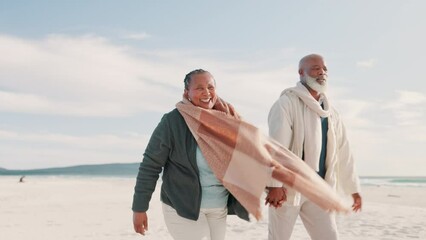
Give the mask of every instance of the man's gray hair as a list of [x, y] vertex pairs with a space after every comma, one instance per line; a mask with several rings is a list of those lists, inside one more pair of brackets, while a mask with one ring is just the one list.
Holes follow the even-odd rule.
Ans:
[[302, 71], [306, 70], [304, 68], [305, 63], [309, 60], [313, 58], [319, 58], [323, 59], [323, 57], [321, 55], [317, 54], [311, 54], [304, 56], [299, 62], [299, 70], [304, 70]]

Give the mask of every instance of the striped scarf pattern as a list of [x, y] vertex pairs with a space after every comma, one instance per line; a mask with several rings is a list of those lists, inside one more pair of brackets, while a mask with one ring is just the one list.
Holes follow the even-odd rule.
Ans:
[[283, 147], [276, 141], [261, 133], [259, 129], [241, 119], [232, 106], [219, 98], [213, 109], [205, 109], [195, 106], [185, 98], [175, 105], [183, 117], [214, 174], [221, 181], [224, 186], [258, 221], [261, 217], [261, 196], [267, 184], [273, 178], [298, 191], [322, 208], [328, 211], [347, 212], [348, 208], [344, 206], [342, 199], [303, 161], [287, 149]]

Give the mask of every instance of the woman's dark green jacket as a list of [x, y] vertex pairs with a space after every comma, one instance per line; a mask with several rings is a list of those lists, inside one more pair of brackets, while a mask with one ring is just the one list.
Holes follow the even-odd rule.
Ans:
[[[154, 191], [159, 175], [163, 168], [162, 184], [161, 191], [161, 201], [175, 209], [179, 215], [185, 218], [193, 220], [197, 220], [199, 215], [201, 200], [201, 187], [199, 179], [199, 173], [196, 161], [196, 150], [197, 144], [186, 123], [182, 116], [176, 108], [170, 112], [164, 115], [152, 135], [145, 151], [143, 161], [141, 162], [137, 179], [133, 201], [132, 210], [136, 212], [146, 212], [149, 207], [149, 202]], [[248, 213], [234, 197], [230, 193], [228, 201], [228, 214], [237, 214], [241, 219], [249, 220]]]

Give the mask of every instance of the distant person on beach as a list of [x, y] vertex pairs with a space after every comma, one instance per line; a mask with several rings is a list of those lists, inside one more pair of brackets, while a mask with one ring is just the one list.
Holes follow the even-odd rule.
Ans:
[[[153, 133], [145, 151], [143, 160], [139, 168], [132, 207], [134, 228], [136, 232], [144, 235], [148, 229], [148, 219], [147, 212], [152, 194], [155, 188], [159, 174], [163, 170], [161, 197], [164, 219], [169, 232], [174, 239], [191, 240], [208, 238], [214, 240], [221, 240], [225, 238], [227, 214], [237, 214], [241, 219], [249, 220], [247, 211], [228, 191], [216, 177], [205, 158], [205, 154], [201, 150], [178, 109], [165, 114]], [[184, 80], [184, 101], [188, 104], [205, 109], [215, 109], [223, 111], [232, 116], [238, 117], [231, 106], [217, 97], [215, 78], [207, 71], [199, 69], [187, 74]], [[224, 110], [219, 108], [219, 106], [227, 108]]]
[[[361, 210], [362, 204], [360, 193], [359, 179], [355, 171], [354, 160], [350, 150], [349, 144], [344, 126], [337, 111], [330, 105], [326, 93], [328, 83], [327, 74], [328, 70], [322, 55], [312, 54], [302, 58], [299, 63], [300, 82], [294, 87], [284, 90], [279, 98], [273, 105], [268, 115], [269, 135], [302, 159], [314, 170], [331, 186], [335, 189], [352, 196], [353, 200], [352, 210], [356, 212]], [[333, 240], [338, 239], [338, 235], [334, 213], [325, 211], [299, 193], [278, 182], [272, 182], [265, 201], [274, 207], [269, 207], [269, 240], [283, 240], [290, 239], [296, 220], [299, 215], [312, 240]]]

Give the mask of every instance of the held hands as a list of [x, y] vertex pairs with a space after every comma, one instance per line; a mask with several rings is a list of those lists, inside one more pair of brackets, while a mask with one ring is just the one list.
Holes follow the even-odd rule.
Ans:
[[267, 189], [269, 190], [267, 195], [265, 199], [265, 205], [268, 205], [276, 208], [281, 207], [283, 203], [287, 200], [287, 196], [286, 195], [287, 191], [285, 188], [281, 187], [268, 187]]
[[352, 208], [354, 212], [357, 212], [362, 210], [362, 199], [359, 193], [355, 193], [353, 194], [352, 195], [353, 199], [354, 203], [353, 202]]
[[[265, 199], [265, 205], [269, 204], [269, 206], [272, 206], [276, 208], [281, 207], [283, 203], [287, 200], [287, 196], [286, 195], [287, 191], [285, 188], [281, 187], [268, 187], [269, 192], [268, 193]], [[354, 212], [357, 212], [362, 210], [362, 198], [360, 194], [358, 193], [354, 193], [353, 195], [352, 193], [353, 203], [352, 208]]]
[[145, 235], [145, 231], [148, 231], [148, 218], [146, 212], [133, 212], [133, 221], [134, 229], [136, 233], [140, 233], [141, 235]]

